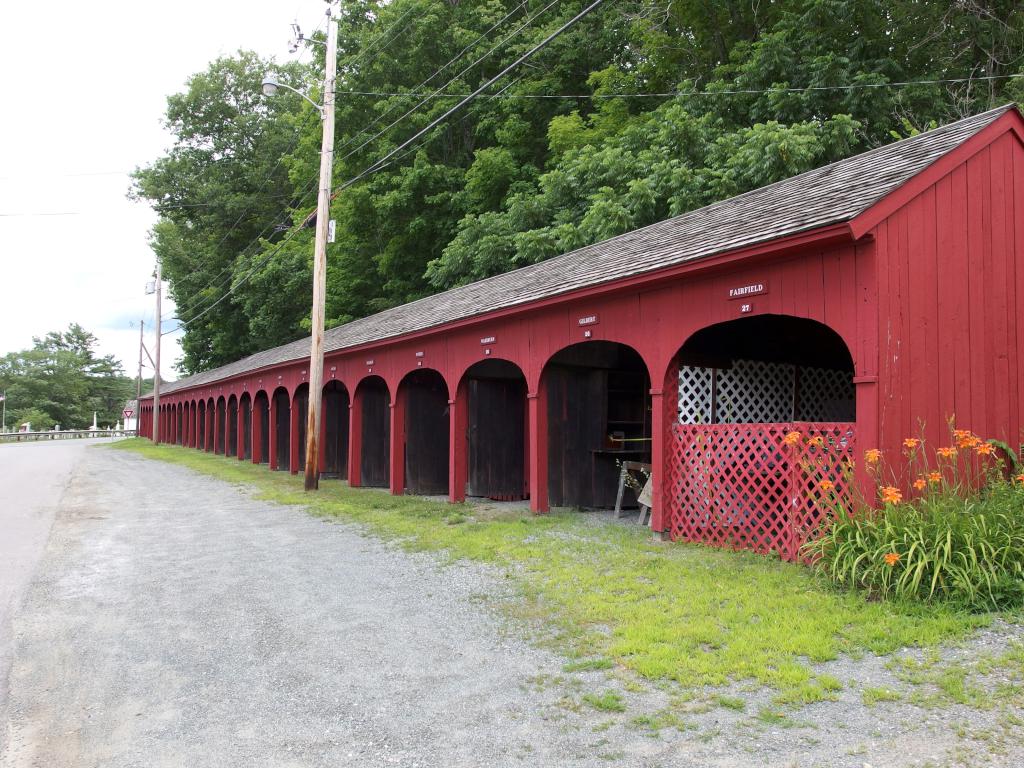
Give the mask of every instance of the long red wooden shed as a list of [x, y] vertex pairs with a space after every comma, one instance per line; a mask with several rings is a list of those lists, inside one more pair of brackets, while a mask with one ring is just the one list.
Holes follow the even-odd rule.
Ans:
[[[842, 485], [845, 463], [868, 447], [897, 458], [904, 437], [921, 433], [940, 442], [950, 419], [985, 436], [1020, 444], [1024, 362], [1024, 188], [1024, 121], [1016, 108], [1007, 105], [558, 257], [380, 313], [327, 331], [320, 467], [354, 486], [381, 486], [393, 492], [528, 500], [537, 513], [555, 506], [602, 507], [613, 502], [620, 460], [650, 461], [654, 474], [651, 528], [678, 538], [722, 542], [793, 556], [802, 534], [819, 519], [816, 495], [824, 478]], [[161, 397], [160, 439], [296, 472], [303, 468], [308, 338], [166, 385]], [[141, 401], [141, 433], [152, 436], [152, 397]], [[785, 436], [795, 430], [805, 437], [794, 446]]]

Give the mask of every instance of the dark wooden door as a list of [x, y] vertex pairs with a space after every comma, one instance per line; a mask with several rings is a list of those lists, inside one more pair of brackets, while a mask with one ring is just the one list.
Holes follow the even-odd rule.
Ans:
[[324, 414], [325, 426], [324, 430], [325, 440], [325, 465], [322, 473], [341, 478], [347, 478], [348, 439], [349, 431], [349, 400], [347, 394], [343, 390], [327, 390], [324, 394], [325, 410]]
[[294, 406], [297, 410], [298, 436], [298, 449], [299, 471], [305, 471], [306, 444], [308, 427], [308, 391], [296, 395]]
[[258, 416], [260, 420], [260, 432], [261, 438], [260, 451], [261, 463], [269, 463], [270, 425], [269, 402], [265, 400], [258, 404], [257, 408]]
[[362, 447], [360, 460], [361, 470], [361, 485], [369, 487], [387, 487], [389, 482], [390, 426], [389, 394], [383, 385], [378, 386], [366, 385], [362, 394], [362, 426], [361, 433]]
[[252, 405], [250, 400], [243, 400], [241, 404], [241, 412], [243, 435], [243, 457], [247, 460], [251, 460], [252, 454], [251, 450], [252, 448]]
[[285, 471], [290, 470], [290, 410], [288, 397], [285, 393], [275, 394], [276, 418], [275, 428], [276, 434], [275, 448], [277, 469]]
[[406, 393], [405, 424], [406, 441], [405, 460], [406, 488], [413, 493], [431, 495], [448, 493], [449, 445], [450, 441], [448, 395], [443, 381], [438, 377], [437, 381], [418, 383], [409, 387]]
[[594, 505], [594, 469], [595, 451], [602, 449], [605, 418], [605, 371], [585, 368], [553, 367], [544, 375], [548, 402], [549, 503], [556, 506], [587, 507]]
[[525, 398], [526, 391], [525, 381], [511, 379], [476, 379], [469, 382], [469, 495], [499, 499], [521, 499], [526, 497], [524, 462]]
[[228, 448], [226, 453], [230, 456], [237, 456], [237, 444], [238, 408], [236, 402], [231, 402], [228, 407], [227, 442]]

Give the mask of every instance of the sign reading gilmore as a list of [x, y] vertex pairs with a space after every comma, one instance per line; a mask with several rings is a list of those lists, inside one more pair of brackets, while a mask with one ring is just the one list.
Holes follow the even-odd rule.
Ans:
[[737, 299], [767, 293], [767, 283], [759, 282], [746, 285], [729, 288], [728, 295], [728, 299]]

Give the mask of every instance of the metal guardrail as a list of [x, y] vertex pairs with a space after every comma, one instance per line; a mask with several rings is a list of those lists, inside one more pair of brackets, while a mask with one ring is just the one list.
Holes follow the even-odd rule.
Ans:
[[110, 437], [132, 437], [136, 435], [136, 430], [125, 430], [69, 430], [34, 432], [22, 432], [0, 433], [0, 443], [45, 441], [52, 440], [81, 439]]

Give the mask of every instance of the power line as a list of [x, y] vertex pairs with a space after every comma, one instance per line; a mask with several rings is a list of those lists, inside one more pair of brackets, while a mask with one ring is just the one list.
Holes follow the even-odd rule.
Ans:
[[[596, 0], [594, 2], [502, 70], [469, 95], [400, 145], [388, 153], [358, 175], [342, 185], [339, 190], [346, 188], [365, 176], [386, 166], [390, 160], [424, 134], [435, 127], [474, 98], [538, 52], [601, 5], [605, 0]], [[246, 282], [260, 268], [279, 252], [283, 246], [297, 235], [303, 228], [299, 227], [294, 229], [271, 251], [258, 262], [239, 280], [233, 283], [229, 290], [199, 314], [186, 321], [181, 321], [179, 328], [193, 322], [211, 310]], [[557, 0], [553, 0], [545, 10]], [[167, 333], [175, 332], [176, 328]]]
[[[706, 97], [734, 95], [760, 95], [772, 93], [795, 93], [907, 87], [926, 85], [952, 84], [1024, 78], [1024, 73], [999, 75], [902, 81], [879, 83], [860, 83], [843, 85], [795, 87], [756, 89], [733, 89], [710, 91], [678, 91], [642, 93], [590, 94], [508, 94], [501, 92], [497, 94], [479, 94], [476, 98], [491, 99], [592, 99]], [[344, 91], [337, 94], [388, 98], [400, 96], [424, 96], [428, 98], [464, 98], [473, 95], [435, 92], [390, 92]], [[34, 212], [0, 213], [0, 218], [56, 216], [101, 215], [103, 211], [70, 211], [66, 212]], [[157, 212], [167, 209], [182, 208], [219, 207], [220, 203], [203, 203], [160, 206]], [[84, 175], [125, 175], [117, 172]], [[290, 194], [282, 197], [295, 197]]]
[[[714, 97], [724, 95], [756, 95], [772, 93], [798, 93], [828, 91], [843, 91], [861, 89], [906, 87], [920, 85], [950, 84], [1020, 78], [1024, 77], [1024, 73], [998, 75], [874, 83], [861, 83], [829, 86], [781, 87], [762, 89], [736, 89], [705, 91], [684, 91], [590, 94], [481, 94], [480, 99], [549, 99], [598, 100], [626, 98]], [[470, 94], [417, 92], [336, 91], [337, 96], [351, 95], [387, 98], [403, 96], [421, 96], [428, 98], [464, 97]]]
[[[493, 46], [486, 52], [451, 78], [443, 85], [432, 93], [430, 97], [425, 98], [408, 110], [400, 117], [339, 159], [343, 161], [368, 145], [396, 126], [433, 98], [442, 93], [446, 87], [462, 76], [493, 53], [500, 47], [522, 32], [526, 27], [559, 1], [552, 0], [547, 5], [526, 19], [520, 27], [514, 30], [507, 36]], [[424, 82], [428, 82], [467, 52], [473, 46], [507, 19], [522, 6], [518, 6], [476, 40], [461, 51], [456, 57], [451, 60]], [[353, 140], [364, 133], [381, 119], [391, 112], [390, 109], [383, 115], [361, 131]]]
[[233, 282], [229, 290], [210, 305], [188, 320], [179, 319], [179, 324], [175, 329], [161, 333], [167, 335], [175, 332], [179, 329], [188, 325], [206, 314], [232, 294], [249, 280], [255, 272], [269, 261], [275, 255], [292, 239], [303, 229], [294, 227], [283, 240], [279, 243], [244, 275], [237, 282]]
[[[417, 90], [430, 82], [449, 67], [461, 58], [474, 46], [526, 5], [526, 0], [522, 1], [519, 5], [515, 7], [504, 16], [432, 74], [416, 86]], [[368, 131], [377, 125], [397, 108], [399, 104], [394, 104], [351, 137], [339, 146], [334, 147], [336, 152], [340, 152], [352, 144]], [[338, 159], [336, 163], [344, 160], [366, 145], [366, 143]], [[417, 109], [422, 105], [417, 105], [395, 123], [399, 122]], [[442, 88], [448, 87], [458, 76], [449, 80]]]
[[[277, 227], [277, 219], [291, 208], [296, 206], [287, 206], [275, 215], [274, 220], [267, 224], [257, 236], [240, 250], [239, 255], [241, 256], [267, 234], [269, 230]], [[409, 26], [407, 24], [395, 32], [390, 38], [377, 49], [375, 59], [381, 55], [398, 37]], [[380, 39], [385, 38], [403, 22], [414, 10], [416, 6], [410, 6], [397, 21], [393, 23]], [[315, 188], [317, 179], [315, 173], [307, 182], [297, 198], [299, 205], [307, 194]], [[226, 276], [213, 290], [218, 290], [232, 279], [234, 264], [225, 267]], [[287, 154], [293, 151], [309, 119], [311, 112], [296, 132], [295, 139]], [[220, 303], [221, 299], [217, 299], [199, 314], [187, 320], [181, 320], [183, 324], [190, 323]], [[251, 209], [251, 205], [239, 218], [232, 227], [220, 240], [217, 247], [220, 247], [244, 216]], [[353, 64], [363, 59], [373, 51], [373, 43], [355, 57]], [[195, 312], [205, 301], [201, 297], [193, 306], [185, 309], [186, 313]], [[273, 174], [284, 158], [283, 153], [277, 164], [271, 172]], [[327, 19], [326, 15], [319, 26], [315, 29], [313, 35], [317, 32]], [[290, 199], [295, 199], [296, 195], [289, 195]], [[261, 187], [265, 186], [269, 176]], [[231, 291], [238, 287], [233, 285]], [[286, 242], [290, 237], [281, 242]]]
[[[131, 171], [97, 171], [93, 172], [87, 172], [56, 174], [57, 175], [46, 174], [46, 178], [68, 178], [87, 177], [110, 176], [126, 176], [130, 175]], [[0, 176], [0, 181], [14, 181], [23, 180], [27, 178], [38, 178], [40, 173], [27, 173], [21, 176], [15, 175], [10, 175]]]
[[547, 46], [554, 40], [585, 17], [602, 4], [605, 0], [596, 0], [545, 38], [474, 91], [462, 98], [459, 102], [378, 160], [359, 174], [339, 186], [338, 192], [342, 191], [366, 176], [381, 169], [384, 163], [459, 110], [504, 76]]

